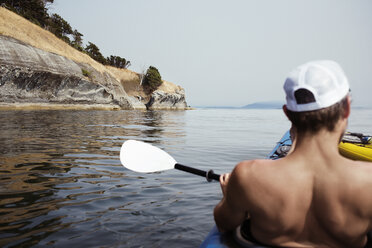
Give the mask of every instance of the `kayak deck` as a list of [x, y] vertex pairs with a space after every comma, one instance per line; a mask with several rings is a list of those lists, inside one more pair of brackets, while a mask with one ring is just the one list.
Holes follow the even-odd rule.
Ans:
[[344, 138], [343, 136], [342, 140], [339, 145], [339, 150], [342, 155], [348, 158], [355, 160], [369, 161], [372, 162], [372, 138], [371, 136], [367, 136], [359, 133], [345, 133]]

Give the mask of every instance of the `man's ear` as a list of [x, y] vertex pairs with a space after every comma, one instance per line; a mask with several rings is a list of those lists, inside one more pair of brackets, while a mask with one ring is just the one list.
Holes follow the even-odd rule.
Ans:
[[347, 103], [345, 107], [345, 109], [344, 116], [342, 116], [346, 119], [349, 117], [351, 109], [351, 98], [348, 94], [347, 99]]

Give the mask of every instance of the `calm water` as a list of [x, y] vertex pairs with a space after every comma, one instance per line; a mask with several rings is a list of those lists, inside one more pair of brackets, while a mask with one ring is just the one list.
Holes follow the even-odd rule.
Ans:
[[[216, 173], [228, 172], [240, 160], [265, 157], [290, 125], [280, 110], [199, 109], [191, 111], [16, 111], [0, 111], [0, 247], [28, 246], [41, 247], [48, 245], [54, 247], [197, 247], [214, 225], [212, 211], [221, 197], [219, 183], [207, 183], [203, 178], [175, 170], [160, 173], [142, 174], [131, 172], [122, 167], [119, 160], [120, 147], [126, 139], [135, 139], [145, 141], [164, 149], [181, 163], [203, 169], [214, 169]], [[354, 110], [350, 122], [350, 131], [372, 134], [371, 124], [372, 120], [371, 110]]]

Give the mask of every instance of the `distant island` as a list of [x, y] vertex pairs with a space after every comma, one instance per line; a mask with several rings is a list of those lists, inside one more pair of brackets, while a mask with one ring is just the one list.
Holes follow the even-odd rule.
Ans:
[[230, 106], [194, 106], [197, 108], [202, 108], [221, 109], [282, 109], [282, 107], [284, 103], [280, 101], [268, 101], [266, 102], [257, 102], [243, 106], [238, 107]]
[[[257, 102], [253, 103], [243, 106], [237, 106], [239, 107], [233, 106], [225, 106], [221, 105], [217, 106], [193, 106], [196, 108], [216, 109], [282, 109], [282, 106], [287, 103], [284, 102], [286, 101], [265, 101], [261, 102]], [[372, 109], [372, 107], [364, 105], [355, 105], [357, 106], [352, 105], [352, 109], [358, 109], [363, 110]]]
[[247, 109], [281, 109], [284, 103], [280, 101], [270, 101], [266, 102], [257, 102], [243, 106], [242, 108]]

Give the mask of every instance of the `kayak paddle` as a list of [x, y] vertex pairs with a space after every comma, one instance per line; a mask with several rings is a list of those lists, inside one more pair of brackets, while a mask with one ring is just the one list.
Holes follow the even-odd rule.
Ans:
[[130, 170], [137, 172], [144, 173], [148, 173], [162, 171], [172, 169], [176, 169], [180, 170], [204, 177], [209, 181], [213, 179], [218, 181], [220, 176], [221, 175], [215, 174], [212, 170], [206, 171], [200, 170], [177, 163], [176, 160], [164, 151], [156, 147], [144, 142], [133, 140], [129, 140], [124, 142], [121, 148], [120, 153], [120, 160], [123, 166]]

